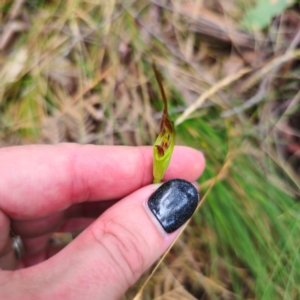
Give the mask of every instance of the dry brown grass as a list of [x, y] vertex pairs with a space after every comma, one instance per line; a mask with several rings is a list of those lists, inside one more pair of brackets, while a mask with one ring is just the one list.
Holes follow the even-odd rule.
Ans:
[[[147, 284], [140, 295], [142, 299], [254, 299], [262, 295], [267, 299], [295, 299], [299, 292], [293, 281], [298, 276], [295, 265], [290, 262], [293, 256], [285, 256], [283, 241], [277, 242], [288, 231], [292, 232], [285, 204], [278, 203], [278, 209], [265, 204], [264, 199], [277, 196], [288, 205], [292, 200], [280, 192], [272, 192], [268, 186], [278, 186], [294, 197], [299, 196], [299, 122], [295, 121], [299, 115], [299, 54], [300, 27], [298, 6], [286, 11], [274, 19], [267, 30], [248, 33], [240, 29], [240, 21], [245, 12], [242, 3], [237, 1], [128, 1], [33, 1], [1, 1], [0, 20], [0, 147], [32, 143], [48, 143], [73, 142], [118, 145], [141, 145], [152, 144], [158, 130], [161, 104], [151, 65], [154, 57], [164, 77], [164, 84], [172, 115], [178, 126], [178, 143], [201, 148], [207, 155], [208, 167], [201, 184], [207, 198], [200, 210], [149, 279], [150, 270], [123, 298], [132, 299], [148, 278]], [[287, 259], [293, 278], [276, 259], [282, 255]], [[278, 166], [265, 165], [265, 154]], [[284, 281], [276, 277], [277, 271], [282, 269]], [[288, 250], [296, 254], [295, 242]], [[273, 248], [269, 256], [264, 252], [267, 247]], [[283, 221], [277, 224], [279, 211]], [[253, 160], [249, 163], [242, 155]], [[223, 198], [232, 206], [222, 203]], [[255, 253], [259, 247], [262, 254]], [[257, 167], [252, 170], [254, 160]]]

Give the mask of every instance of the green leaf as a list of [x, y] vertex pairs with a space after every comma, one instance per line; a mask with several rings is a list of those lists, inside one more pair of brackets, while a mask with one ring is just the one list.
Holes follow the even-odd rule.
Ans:
[[154, 144], [153, 151], [153, 176], [154, 178], [153, 183], [159, 183], [162, 179], [165, 172], [170, 162], [174, 147], [175, 143], [175, 130], [174, 125], [170, 118], [168, 114], [168, 109], [167, 102], [162, 83], [161, 75], [157, 69], [155, 64], [153, 61], [152, 65], [159, 87], [163, 99], [164, 105], [160, 127], [160, 132]]
[[251, 8], [245, 15], [242, 21], [242, 25], [245, 29], [250, 30], [257, 30], [262, 29], [267, 26], [268, 26], [272, 19], [274, 17], [278, 15], [283, 12], [286, 8], [291, 6], [297, 1], [293, 0], [258, 0], [255, 6]]

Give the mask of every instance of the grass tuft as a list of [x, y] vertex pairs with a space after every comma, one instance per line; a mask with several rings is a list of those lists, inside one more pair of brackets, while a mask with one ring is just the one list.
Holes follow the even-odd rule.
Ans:
[[162, 75], [171, 117], [176, 122], [177, 144], [189, 145], [204, 152], [207, 162], [205, 173], [199, 180], [202, 200], [196, 213], [167, 254], [124, 295], [124, 299], [173, 299], [294, 299], [300, 298], [299, 275], [299, 159], [299, 49], [299, 8], [297, 4], [287, 10], [281, 9], [265, 27], [249, 34], [241, 29], [249, 3], [230, 0], [226, 1], [138, 1], [14, 1], [3, 1], [0, 7], [1, 36], [0, 41], [0, 146], [34, 143], [48, 143], [71, 142], [118, 145], [152, 145], [158, 131], [162, 104], [150, 64], [154, 58]]

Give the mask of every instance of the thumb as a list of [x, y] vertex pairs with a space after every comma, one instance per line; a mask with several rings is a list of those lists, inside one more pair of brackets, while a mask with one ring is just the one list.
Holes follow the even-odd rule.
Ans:
[[[49, 293], [52, 289], [51, 299], [56, 298], [60, 295], [64, 295], [64, 299], [119, 299], [125, 292], [158, 258], [171, 244], [179, 232], [177, 229], [189, 219], [197, 207], [199, 199], [197, 190], [191, 183], [180, 179], [175, 179], [167, 182], [158, 187], [158, 185], [150, 185], [137, 191], [120, 201], [109, 209], [80, 235], [67, 247], [55, 256], [42, 264], [35, 267], [45, 269], [40, 271], [47, 286], [47, 295], [43, 295], [42, 299], [48, 299]], [[23, 271], [31, 272], [30, 268]], [[39, 286], [44, 286], [40, 281]]]

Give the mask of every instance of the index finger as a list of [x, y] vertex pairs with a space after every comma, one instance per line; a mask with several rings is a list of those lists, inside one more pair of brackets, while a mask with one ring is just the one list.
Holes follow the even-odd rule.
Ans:
[[[11, 217], [18, 219], [38, 218], [63, 210], [75, 203], [87, 201], [119, 199], [152, 182], [152, 147], [97, 146], [91, 145], [61, 144], [59, 145], [42, 145], [20, 146], [0, 149], [0, 208]], [[186, 147], [176, 147], [168, 170], [163, 179], [180, 178], [193, 181], [199, 177], [204, 168], [204, 157], [199, 151]]]

